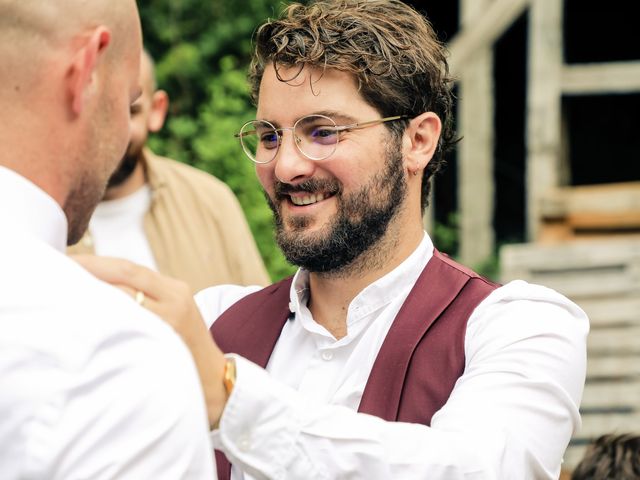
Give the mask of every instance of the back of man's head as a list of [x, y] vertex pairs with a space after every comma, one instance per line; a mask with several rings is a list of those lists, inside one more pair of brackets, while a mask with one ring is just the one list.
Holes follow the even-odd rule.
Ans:
[[138, 88], [138, 73], [141, 37], [138, 13], [135, 0], [0, 0], [0, 123], [3, 127], [0, 131], [0, 164], [16, 171], [43, 189], [63, 207], [69, 223], [69, 241], [75, 240], [82, 233], [95, 206], [101, 198], [106, 182], [125, 150], [129, 134], [129, 107]]
[[601, 436], [592, 443], [588, 448], [585, 455], [572, 474], [571, 480], [627, 480], [640, 478], [640, 435], [628, 434], [611, 434]]

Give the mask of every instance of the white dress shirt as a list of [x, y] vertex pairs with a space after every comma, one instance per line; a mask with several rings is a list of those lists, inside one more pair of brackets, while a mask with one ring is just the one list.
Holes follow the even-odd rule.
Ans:
[[[237, 358], [237, 381], [222, 416], [219, 429], [211, 433], [215, 448], [222, 450], [233, 463], [232, 478], [325, 479], [351, 478], [372, 479], [557, 479], [565, 447], [580, 423], [578, 408], [585, 378], [588, 319], [576, 305], [552, 290], [517, 280], [495, 290], [475, 309], [468, 322], [465, 340], [465, 372], [458, 380], [447, 403], [432, 418], [431, 426], [387, 421], [356, 412], [373, 363], [391, 324], [434, 250], [427, 234], [415, 252], [393, 271], [361, 291], [350, 304], [347, 317], [348, 335], [338, 340], [314, 321], [307, 306], [308, 273], [300, 269], [292, 282], [290, 307], [296, 317], [286, 323], [265, 371], [243, 358]], [[209, 326], [229, 305], [258, 288], [227, 286], [207, 288], [195, 297]]]
[[90, 235], [84, 237], [83, 241], [93, 241], [94, 250], [97, 255], [123, 258], [157, 271], [157, 265], [144, 229], [144, 218], [151, 205], [152, 190], [147, 183], [133, 193], [121, 198], [100, 202], [93, 213], [88, 228]]
[[0, 476], [3, 480], [24, 479], [92, 479], [210, 479], [215, 475], [202, 393], [194, 365], [188, 351], [172, 330], [157, 317], [136, 305], [126, 294], [94, 278], [64, 254], [67, 231], [66, 219], [59, 205], [41, 189], [9, 169], [0, 166], [0, 383]]

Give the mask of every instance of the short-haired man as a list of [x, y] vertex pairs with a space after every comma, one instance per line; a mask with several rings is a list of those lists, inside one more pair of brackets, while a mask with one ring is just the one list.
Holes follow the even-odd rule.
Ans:
[[145, 146], [150, 132], [157, 132], [162, 128], [168, 108], [169, 98], [165, 91], [157, 89], [152, 58], [145, 50], [141, 59], [140, 84], [143, 92], [131, 109], [131, 138], [125, 154], [118, 168], [111, 177], [103, 200], [95, 210], [83, 239], [67, 251], [72, 254], [91, 253], [127, 259], [188, 283], [193, 293], [210, 286], [224, 284], [253, 285], [267, 286], [269, 278], [239, 203], [228, 186], [213, 176], [182, 163], [156, 155]]
[[161, 320], [138, 306], [130, 297], [91, 276], [65, 255], [66, 243], [79, 240], [109, 178], [123, 154], [129, 137], [129, 108], [139, 93], [138, 77], [141, 42], [139, 18], [134, 0], [0, 0], [0, 226], [0, 475], [3, 479], [153, 479], [210, 478], [214, 475], [201, 387], [190, 354], [174, 333]]
[[[564, 451], [580, 420], [578, 408], [585, 379], [588, 320], [580, 308], [552, 290], [518, 281], [502, 286], [492, 284], [435, 250], [421, 223], [431, 176], [440, 168], [443, 153], [452, 141], [451, 86], [444, 50], [426, 19], [398, 0], [329, 0], [289, 6], [279, 19], [269, 21], [257, 30], [250, 80], [257, 105], [257, 118], [241, 126], [238, 136], [246, 155], [253, 161], [276, 218], [277, 239], [287, 258], [301, 267], [294, 277], [261, 290], [224, 286], [202, 291], [196, 300], [219, 348], [197, 332], [197, 320], [179, 314], [165, 315], [189, 343], [196, 358], [208, 359], [209, 371], [201, 370], [221, 478], [388, 479], [557, 479]], [[135, 286], [160, 297], [165, 280], [140, 271]], [[103, 277], [121, 283], [129, 265], [119, 265]]]

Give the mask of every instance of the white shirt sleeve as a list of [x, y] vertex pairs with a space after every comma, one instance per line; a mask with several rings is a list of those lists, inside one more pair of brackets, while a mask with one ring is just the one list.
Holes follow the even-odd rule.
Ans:
[[[207, 433], [207, 422], [200, 386], [187, 350], [168, 331], [165, 338], [154, 338], [129, 332], [129, 337], [108, 339], [84, 367], [77, 370], [49, 362], [47, 358], [27, 351], [23, 362], [17, 354], [12, 357], [20, 364], [13, 378], [11, 373], [0, 382], [5, 386], [15, 385], [14, 392], [21, 391], [27, 403], [15, 404], [18, 416], [21, 410], [24, 414], [20, 434], [27, 440], [23, 453], [24, 478], [57, 480], [77, 478], [104, 479], [215, 479], [211, 445]], [[34, 384], [30, 389], [21, 384], [26, 377]]]
[[174, 332], [156, 316], [138, 306], [125, 294], [111, 287], [101, 286], [85, 272], [80, 277], [80, 267], [62, 259], [49, 259], [60, 285], [47, 279], [48, 290], [42, 285], [44, 274], [37, 278], [28, 271], [24, 273], [16, 267], [11, 282], [0, 279], [0, 286], [9, 293], [0, 309], [0, 413], [0, 476], [4, 479], [90, 479], [94, 480], [187, 479], [215, 479], [215, 469], [202, 390], [190, 353]]
[[221, 418], [220, 429], [212, 433], [213, 446], [224, 451], [230, 460], [255, 478], [287, 478], [324, 479], [347, 478], [378, 479], [550, 479], [558, 477], [563, 451], [580, 422], [578, 410], [586, 368], [586, 339], [589, 321], [579, 308], [554, 291], [520, 282], [516, 282], [495, 291], [478, 307], [469, 320], [465, 346], [466, 368], [445, 405], [433, 418], [431, 426], [384, 421], [340, 406], [322, 405], [275, 381], [264, 370], [242, 358], [237, 359], [237, 382]]

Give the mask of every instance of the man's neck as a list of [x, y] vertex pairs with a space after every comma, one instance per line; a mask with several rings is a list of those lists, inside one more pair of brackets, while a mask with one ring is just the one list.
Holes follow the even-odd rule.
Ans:
[[123, 198], [137, 191], [145, 185], [146, 181], [144, 163], [141, 158], [137, 163], [131, 175], [123, 182], [119, 185], [107, 189], [103, 198], [103, 201], [115, 200]]
[[310, 294], [308, 306], [316, 322], [323, 326], [338, 339], [344, 337], [347, 333], [347, 314], [350, 303], [361, 291], [396, 268], [415, 251], [425, 235], [421, 223], [408, 231], [404, 227], [400, 233], [396, 228], [398, 221], [371, 251], [364, 254], [356, 260], [356, 264], [344, 272], [335, 274], [311, 273], [309, 279], [309, 286]]

